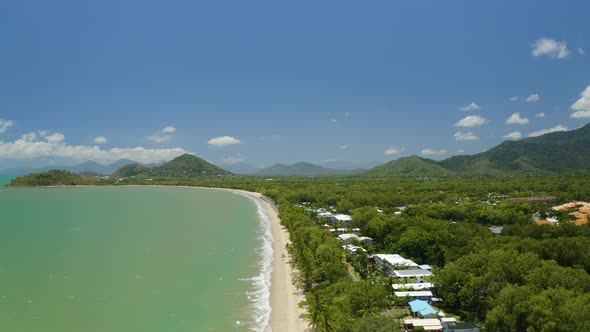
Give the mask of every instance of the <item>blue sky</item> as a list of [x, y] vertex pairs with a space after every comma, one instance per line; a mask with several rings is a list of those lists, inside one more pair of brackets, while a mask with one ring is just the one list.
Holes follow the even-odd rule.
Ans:
[[240, 161], [257, 166], [302, 161], [384, 161], [415, 154], [438, 160], [459, 153], [475, 154], [501, 143], [509, 133], [512, 140], [545, 129], [575, 129], [590, 121], [590, 90], [582, 95], [590, 83], [590, 3], [583, 1], [302, 1], [143, 1], [17, 1], [0, 3], [0, 166], [74, 163], [92, 158], [104, 163], [125, 157], [147, 162], [168, 158], [187, 151], [220, 165]]

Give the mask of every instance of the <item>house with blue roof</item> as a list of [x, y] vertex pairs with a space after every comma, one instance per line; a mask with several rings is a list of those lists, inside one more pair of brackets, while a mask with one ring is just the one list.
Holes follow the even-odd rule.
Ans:
[[413, 317], [425, 319], [423, 318], [438, 318], [438, 312], [431, 306], [425, 301], [421, 300], [414, 300], [409, 302], [410, 309], [412, 313]]

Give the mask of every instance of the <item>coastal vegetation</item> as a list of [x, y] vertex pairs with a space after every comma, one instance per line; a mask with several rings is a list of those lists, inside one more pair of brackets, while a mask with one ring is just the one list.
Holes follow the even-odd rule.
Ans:
[[[525, 199], [536, 196], [552, 196], [561, 203], [590, 200], [590, 178], [578, 176], [588, 170], [587, 141], [590, 137], [590, 125], [571, 132], [557, 133], [503, 144], [479, 155], [456, 157], [439, 162], [416, 157], [403, 158], [378, 167], [366, 173], [344, 176], [288, 177], [236, 176], [192, 155], [184, 155], [160, 166], [147, 168], [140, 165], [126, 166], [110, 178], [84, 177], [63, 171], [53, 171], [25, 176], [12, 181], [11, 186], [67, 185], [91, 184], [100, 185], [179, 185], [230, 188], [259, 192], [273, 200], [278, 207], [280, 220], [289, 232], [292, 243], [288, 247], [292, 263], [299, 272], [297, 283], [305, 293], [306, 318], [319, 331], [370, 331], [399, 326], [399, 319], [407, 314], [405, 300], [393, 297], [390, 277], [381, 273], [371, 262], [368, 255], [380, 253], [399, 254], [421, 264], [434, 267], [433, 292], [443, 300], [437, 307], [450, 315], [483, 323], [487, 331], [555, 330], [566, 331], [590, 331], [590, 223], [576, 224], [570, 220], [569, 211], [553, 211], [547, 201]], [[341, 241], [324, 226], [327, 221], [316, 213], [319, 208], [352, 215], [352, 227], [358, 228], [360, 233], [373, 239], [373, 244], [362, 244], [367, 253], [351, 254], [342, 248]], [[535, 214], [539, 218], [554, 217], [560, 221], [551, 225], [534, 223]], [[504, 226], [500, 237], [491, 233], [489, 226]]]
[[[301, 206], [318, 207], [332, 207], [340, 213], [350, 213], [353, 218], [353, 226], [359, 228], [362, 234], [373, 238], [374, 244], [364, 246], [369, 253], [397, 253], [417, 262], [432, 265], [434, 269], [434, 294], [444, 299], [439, 309], [463, 319], [483, 322], [488, 331], [520, 330], [524, 325], [542, 331], [544, 326], [557, 326], [564, 331], [588, 330], [590, 311], [590, 223], [578, 226], [568, 220], [567, 213], [552, 211], [547, 203], [514, 200], [510, 198], [537, 196], [554, 196], [561, 202], [590, 200], [590, 179], [573, 176], [505, 176], [461, 178], [371, 178], [357, 177], [318, 177], [308, 178], [286, 177], [265, 178], [260, 177], [204, 178], [155, 178], [150, 181], [137, 177], [123, 180], [97, 180], [96, 184], [186, 185], [233, 188], [259, 192], [272, 199], [278, 207], [280, 220], [289, 232], [292, 242], [288, 249], [299, 272], [298, 283], [306, 294], [306, 318], [320, 331], [363, 331], [369, 326], [396, 325], [400, 315], [391, 313], [406, 306], [393, 298], [390, 278], [379, 273], [365, 256], [351, 257], [343, 250], [340, 241], [323, 226], [325, 220]], [[539, 225], [533, 222], [535, 212], [544, 217], [555, 214], [561, 222], [554, 225]], [[347, 260], [358, 269], [354, 272], [362, 278], [356, 283], [349, 274]], [[501, 237], [494, 237], [488, 228], [493, 225], [504, 227]], [[71, 181], [62, 184], [79, 184]]]

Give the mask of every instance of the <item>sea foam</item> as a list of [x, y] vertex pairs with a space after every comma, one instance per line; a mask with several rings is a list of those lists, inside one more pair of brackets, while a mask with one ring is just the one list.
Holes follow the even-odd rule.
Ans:
[[262, 244], [257, 249], [260, 259], [258, 264], [260, 273], [258, 276], [240, 280], [250, 281], [253, 287], [251, 291], [246, 292], [246, 294], [253, 305], [252, 323], [251, 330], [256, 331], [268, 332], [272, 331], [269, 324], [269, 320], [271, 311], [270, 302], [270, 295], [273, 254], [272, 244], [273, 240], [271, 228], [271, 221], [269, 216], [260, 201], [249, 196], [245, 195], [250, 198], [256, 203], [259, 220], [258, 238]]

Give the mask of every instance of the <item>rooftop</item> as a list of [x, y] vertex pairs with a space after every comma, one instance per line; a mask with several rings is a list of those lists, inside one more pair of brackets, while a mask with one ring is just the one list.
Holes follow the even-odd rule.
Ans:
[[428, 270], [416, 269], [411, 269], [409, 270], [394, 270], [393, 273], [396, 277], [400, 278], [407, 277], [408, 277], [430, 276], [434, 274], [432, 272]]
[[428, 291], [398, 291], [394, 292], [394, 295], [398, 297], [406, 297], [404, 296], [413, 297], [432, 297], [433, 295], [431, 291], [427, 290]]
[[391, 265], [407, 266], [411, 266], [415, 267], [419, 265], [416, 263], [397, 254], [376, 254], [375, 257], [388, 263]]
[[405, 289], [420, 290], [429, 289], [433, 287], [433, 283], [424, 282], [426, 283], [416, 283], [396, 284], [392, 284], [392, 287], [394, 290]]

